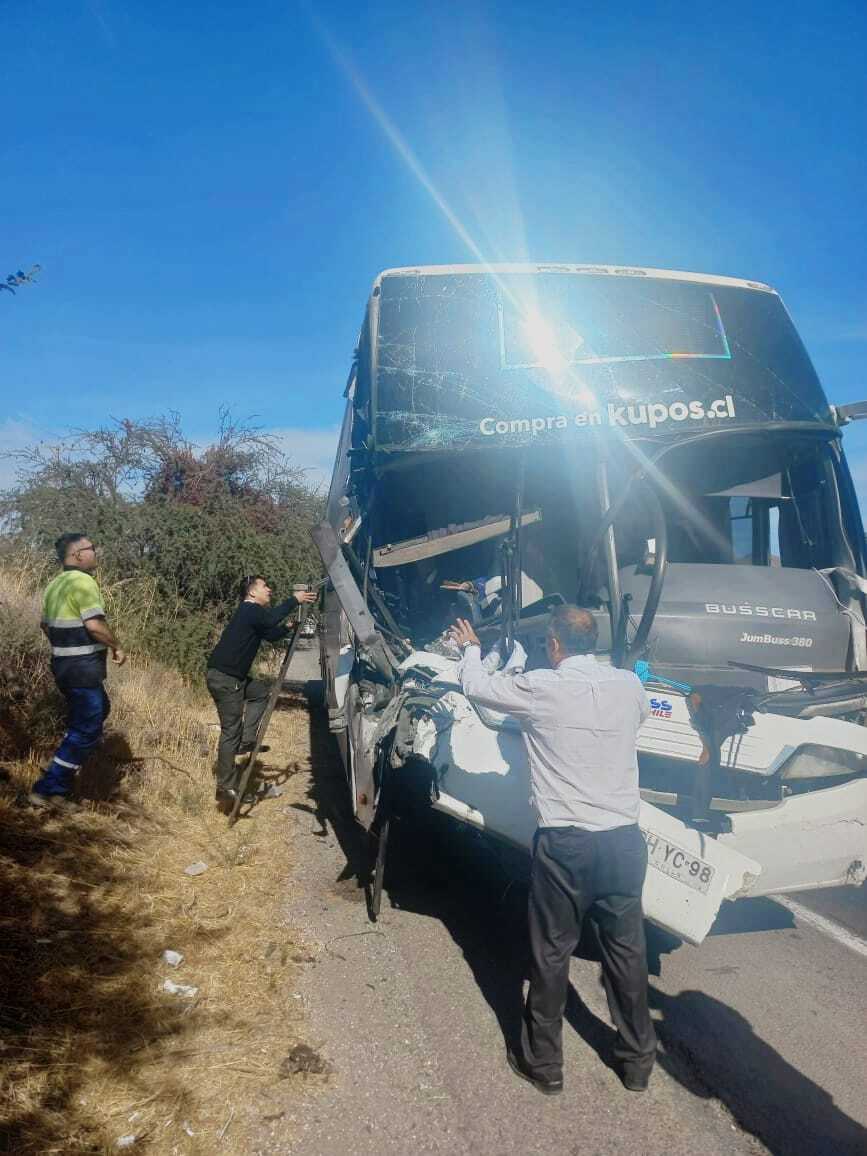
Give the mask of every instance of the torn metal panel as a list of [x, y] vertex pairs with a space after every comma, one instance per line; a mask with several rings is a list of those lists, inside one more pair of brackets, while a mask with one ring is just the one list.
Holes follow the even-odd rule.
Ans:
[[[708, 933], [722, 899], [748, 894], [763, 894], [860, 881], [867, 858], [867, 780], [862, 775], [851, 782], [774, 800], [730, 801], [731, 833], [712, 835], [689, 825], [643, 799], [640, 820], [649, 847], [649, 867], [644, 900], [647, 918], [675, 934], [697, 943]], [[530, 806], [529, 766], [520, 729], [506, 717], [474, 706], [460, 693], [455, 663], [441, 656], [416, 653], [402, 664], [401, 675], [411, 675], [415, 663], [437, 672], [434, 683], [444, 692], [415, 725], [414, 751], [438, 768], [440, 795], [434, 807], [521, 847], [530, 848], [536, 821]], [[839, 719], [797, 719], [757, 714], [755, 728], [723, 745], [725, 766], [764, 779], [777, 774], [781, 783], [799, 781], [798, 776], [785, 777], [799, 753], [817, 763], [829, 759], [829, 767], [808, 767], [826, 783], [834, 757], [841, 760], [840, 770], [855, 775], [867, 759], [867, 729]], [[638, 747], [694, 766], [701, 752], [701, 740], [691, 726], [684, 700], [672, 695], [675, 718], [650, 718], [641, 731]], [[737, 806], [754, 807], [739, 813]]]
[[315, 527], [311, 532], [337, 596], [354, 632], [356, 645], [364, 649], [377, 669], [387, 678], [391, 678], [397, 664], [387, 645], [377, 629], [375, 622], [344, 558], [339, 540], [332, 526], [326, 522]]
[[376, 775], [376, 769], [384, 744], [390, 742], [409, 695], [408, 690], [400, 691], [384, 704], [378, 703], [369, 690], [365, 691], [356, 683], [351, 685], [347, 701], [347, 712], [352, 743], [351, 772], [351, 784], [353, 809], [359, 822], [366, 828], [370, 827], [375, 817], [379, 784]]
[[375, 816], [376, 796], [375, 769], [377, 754], [378, 718], [366, 709], [356, 683], [350, 687], [347, 703], [348, 726], [350, 739], [350, 788], [353, 811], [363, 827], [370, 828]]
[[326, 698], [329, 715], [329, 729], [334, 733], [345, 730], [347, 725], [345, 707], [352, 671], [355, 661], [354, 648], [349, 645], [341, 647], [332, 673], [328, 673], [325, 680]]
[[[382, 546], [373, 550], [373, 561], [375, 566], [381, 568], [412, 563], [461, 549], [507, 534], [511, 525], [511, 516], [502, 516], [439, 530], [417, 538]], [[532, 511], [523, 515], [521, 521], [522, 528], [541, 521], [541, 511]]]
[[[448, 688], [436, 704], [429, 706], [426, 719], [417, 723], [416, 753], [424, 755], [439, 772], [439, 796], [433, 806], [529, 851], [536, 827], [536, 816], [530, 805], [530, 781], [526, 747], [519, 731], [511, 727], [496, 728], [485, 724], [479, 713], [457, 689]], [[754, 858], [721, 844], [644, 801], [639, 821], [648, 844], [649, 866], [643, 899], [646, 917], [677, 936], [698, 944], [711, 928], [722, 900], [750, 892], [762, 868]]]
[[754, 857], [762, 863], [762, 874], [752, 894], [763, 895], [864, 882], [867, 862], [867, 780], [860, 778], [853, 781], [787, 798], [773, 810], [731, 815], [731, 832], [719, 835], [719, 843], [742, 854]]

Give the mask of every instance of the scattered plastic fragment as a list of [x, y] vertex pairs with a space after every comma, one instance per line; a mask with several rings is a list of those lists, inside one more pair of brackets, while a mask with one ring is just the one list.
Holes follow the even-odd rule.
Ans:
[[181, 953], [171, 949], [166, 949], [163, 951], [162, 958], [163, 962], [172, 967], [178, 967], [184, 960], [185, 956]]
[[184, 874], [191, 876], [197, 876], [203, 874], [207, 869], [208, 866], [205, 862], [199, 861], [187, 866], [184, 870]]
[[184, 998], [192, 999], [198, 994], [199, 988], [191, 985], [178, 984], [167, 978], [162, 985], [162, 990], [166, 991], [167, 993], [180, 996]]
[[117, 1139], [115, 1146], [120, 1149], [131, 1148], [136, 1142], [138, 1138], [137, 1134], [133, 1133], [121, 1137]]

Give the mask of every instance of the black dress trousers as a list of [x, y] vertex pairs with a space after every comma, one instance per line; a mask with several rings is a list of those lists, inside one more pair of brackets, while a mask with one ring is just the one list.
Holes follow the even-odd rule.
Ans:
[[583, 919], [589, 912], [597, 924], [601, 948], [603, 980], [610, 1010], [618, 1034], [613, 1057], [628, 1071], [638, 1074], [649, 1073], [655, 1060], [656, 1038], [648, 1007], [648, 978], [641, 895], [647, 867], [647, 847], [637, 824], [604, 831], [589, 831], [572, 826], [540, 828], [535, 837], [529, 900], [529, 931], [531, 954], [530, 985], [525, 1009], [522, 1039], [524, 1058], [534, 1073], [544, 1077], [562, 1077], [562, 1025], [568, 987], [570, 958], [580, 940]]

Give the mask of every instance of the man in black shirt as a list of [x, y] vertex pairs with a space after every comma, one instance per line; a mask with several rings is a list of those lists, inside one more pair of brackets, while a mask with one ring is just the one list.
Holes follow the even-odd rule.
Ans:
[[240, 777], [235, 762], [237, 755], [251, 752], [269, 693], [268, 684], [248, 676], [262, 640], [276, 642], [288, 636], [291, 631], [283, 624], [286, 617], [301, 603], [313, 603], [317, 594], [301, 592], [275, 607], [270, 607], [272, 591], [261, 575], [244, 577], [240, 586], [241, 603], [224, 630], [208, 661], [207, 686], [216, 704], [221, 726], [218, 756], [216, 800], [219, 806], [227, 812], [234, 808]]

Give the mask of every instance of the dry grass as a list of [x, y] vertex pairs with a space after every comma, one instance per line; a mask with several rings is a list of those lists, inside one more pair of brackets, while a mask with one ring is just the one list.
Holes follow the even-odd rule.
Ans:
[[[15, 761], [5, 760], [0, 803], [0, 1151], [31, 1154], [113, 1152], [120, 1136], [136, 1135], [135, 1151], [208, 1154], [248, 1152], [249, 1129], [268, 1109], [268, 1092], [298, 1066], [287, 1058], [303, 1038], [292, 978], [307, 953], [282, 926], [280, 909], [290, 853], [283, 799], [266, 800], [232, 829], [214, 809], [212, 767], [216, 733], [212, 704], [169, 672], [132, 661], [109, 680], [113, 709], [104, 750], [84, 770], [80, 789], [87, 807], [76, 815], [58, 817], [18, 805], [49, 751], [38, 746]], [[307, 707], [300, 698], [272, 718], [265, 775], [275, 783], [290, 776], [310, 757]], [[25, 592], [6, 583], [0, 590], [7, 611], [33, 613]], [[194, 1000], [171, 995], [159, 989], [166, 978], [199, 988]], [[160, 961], [166, 947], [184, 953], [185, 961], [175, 970]], [[183, 868], [199, 860], [209, 864], [206, 873], [189, 878]]]

